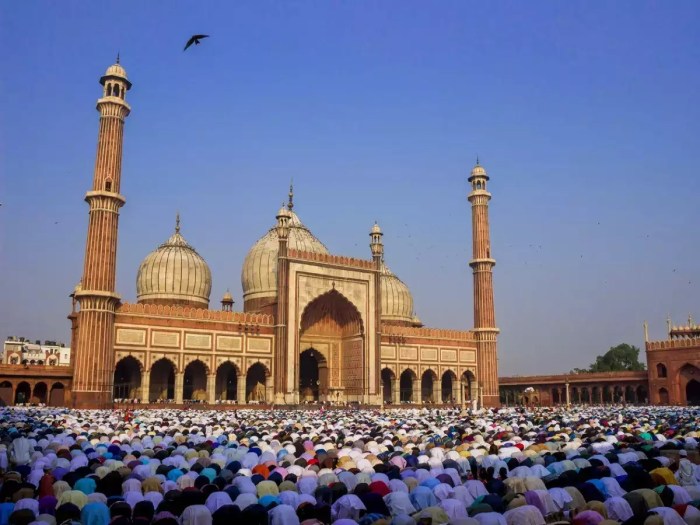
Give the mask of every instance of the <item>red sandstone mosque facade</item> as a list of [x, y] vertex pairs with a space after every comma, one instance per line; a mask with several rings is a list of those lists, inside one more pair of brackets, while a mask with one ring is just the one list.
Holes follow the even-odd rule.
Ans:
[[266, 403], [293, 405], [306, 402], [356, 402], [360, 404], [474, 402], [490, 407], [498, 405], [497, 336], [494, 311], [491, 249], [488, 218], [488, 174], [477, 162], [469, 178], [473, 228], [474, 330], [465, 331], [424, 328], [414, 313], [411, 291], [385, 264], [382, 230], [376, 223], [370, 230], [371, 259], [361, 259], [332, 255], [301, 221], [295, 210], [291, 187], [288, 204], [278, 211], [270, 229], [248, 252], [242, 270], [243, 312], [233, 311], [233, 299], [228, 292], [221, 301], [221, 309], [210, 309], [211, 273], [205, 259], [182, 237], [179, 218], [172, 236], [144, 259], [137, 274], [137, 304], [123, 303], [115, 288], [119, 213], [126, 200], [120, 192], [124, 126], [131, 109], [125, 98], [131, 84], [123, 67], [116, 62], [100, 80], [104, 90], [96, 105], [100, 115], [97, 154], [93, 182], [85, 198], [90, 210], [82, 280], [75, 290], [71, 319], [74, 360], [70, 398], [74, 407], [111, 407], [115, 399], [138, 399], [143, 402]]
[[291, 405], [308, 402], [354, 402], [363, 404], [442, 403], [492, 407], [501, 404], [551, 404], [628, 402], [662, 404], [700, 403], [700, 328], [690, 320], [686, 327], [670, 327], [667, 341], [646, 341], [648, 372], [498, 377], [497, 338], [493, 290], [493, 258], [490, 244], [488, 174], [477, 162], [469, 177], [472, 224], [474, 329], [466, 331], [425, 328], [415, 315], [410, 289], [386, 266], [382, 231], [376, 223], [370, 230], [371, 259], [358, 259], [330, 254], [295, 213], [291, 187], [288, 204], [278, 211], [269, 231], [250, 249], [242, 268], [243, 312], [233, 311], [233, 298], [227, 291], [219, 309], [210, 309], [211, 273], [205, 259], [183, 238], [178, 217], [173, 235], [143, 260], [137, 275], [137, 303], [123, 303], [115, 288], [119, 213], [126, 200], [120, 192], [124, 123], [131, 109], [125, 98], [132, 85], [118, 60], [99, 80], [104, 89], [96, 107], [100, 114], [97, 153], [92, 185], [85, 197], [90, 209], [82, 279], [74, 291], [70, 316], [72, 359], [71, 367], [0, 365], [0, 405], [24, 400], [85, 408], [112, 407], [117, 399], [175, 403], [198, 402], [216, 405], [255, 403]]

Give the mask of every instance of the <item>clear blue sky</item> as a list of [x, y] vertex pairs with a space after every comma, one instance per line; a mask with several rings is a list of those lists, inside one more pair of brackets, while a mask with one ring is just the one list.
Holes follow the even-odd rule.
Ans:
[[[467, 178], [477, 153], [491, 176], [492, 253], [497, 260], [495, 279], [501, 374], [566, 371], [587, 364], [617, 342], [643, 345], [642, 322], [648, 318], [652, 337], [663, 338], [667, 313], [680, 323], [692, 311], [699, 317], [700, 129], [700, 3], [693, 1], [651, 2], [599, 2], [335, 1], [255, 2], [120, 1], [116, 2], [4, 2], [0, 7], [0, 126], [0, 337], [15, 335], [69, 341], [69, 294], [81, 275], [88, 209], [82, 199], [91, 182], [97, 134], [99, 78], [118, 52], [134, 86], [128, 97], [134, 111], [127, 121], [122, 189], [128, 200], [119, 221], [118, 290], [126, 301], [135, 300], [135, 273], [142, 258], [172, 233], [176, 209], [181, 211], [184, 235], [208, 261], [213, 273], [212, 307], [229, 287], [241, 306], [240, 269], [248, 248], [271, 226], [293, 176], [299, 216], [333, 253], [369, 258], [368, 230], [376, 218], [384, 228], [387, 263], [413, 290], [418, 315], [430, 326], [467, 329], [473, 325]], [[200, 46], [181, 52], [186, 38], [197, 31], [212, 35]]]

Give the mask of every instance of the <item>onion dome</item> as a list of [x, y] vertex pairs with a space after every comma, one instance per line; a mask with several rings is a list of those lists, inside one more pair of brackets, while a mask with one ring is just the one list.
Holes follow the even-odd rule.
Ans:
[[475, 177], [483, 178], [489, 181], [489, 178], [484, 168], [479, 163], [478, 157], [476, 163], [476, 164], [472, 170], [470, 176], [468, 180], [470, 183]]
[[119, 54], [117, 56], [116, 63], [108, 67], [104, 75], [100, 78], [100, 83], [104, 85], [107, 80], [112, 79], [119, 79], [125, 82], [127, 86], [127, 89], [130, 89], [132, 84], [128, 79], [127, 74], [125, 70], [120, 64]]
[[224, 294], [222, 300], [223, 303], [233, 303], [233, 297], [231, 293], [227, 290]]
[[385, 322], [405, 324], [412, 325], [414, 320], [413, 298], [408, 286], [395, 276], [384, 262], [382, 262], [381, 269], [381, 320]]
[[[241, 277], [245, 310], [258, 309], [258, 306], [276, 302], [277, 294], [277, 264], [279, 245], [279, 239], [276, 226], [273, 226], [264, 236], [255, 243], [246, 256], [243, 265]], [[329, 254], [328, 250], [309, 230], [292, 210], [293, 206], [291, 198], [287, 208], [279, 211], [277, 216], [287, 215], [289, 231], [287, 241], [288, 249], [321, 254]]]
[[188, 305], [207, 309], [212, 283], [211, 272], [205, 260], [187, 242], [180, 233], [179, 215], [178, 215], [175, 232], [169, 239], [146, 257], [140, 265], [137, 276], [137, 299], [139, 303]]

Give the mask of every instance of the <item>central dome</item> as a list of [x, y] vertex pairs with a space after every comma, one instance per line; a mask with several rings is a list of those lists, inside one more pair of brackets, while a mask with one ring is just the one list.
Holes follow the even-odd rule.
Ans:
[[[272, 303], [276, 302], [277, 294], [277, 262], [279, 246], [279, 240], [276, 228], [272, 227], [264, 236], [255, 243], [246, 256], [243, 265], [241, 278], [245, 311], [255, 311], [260, 310]], [[290, 205], [289, 233], [288, 238], [288, 249], [321, 254], [329, 254], [328, 250], [309, 230], [292, 210]]]

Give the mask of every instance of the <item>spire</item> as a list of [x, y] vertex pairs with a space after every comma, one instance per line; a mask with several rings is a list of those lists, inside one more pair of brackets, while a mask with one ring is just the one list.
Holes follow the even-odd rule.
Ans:
[[180, 232], [180, 217], [179, 210], [176, 214], [176, 222], [175, 233], [179, 234]]
[[290, 183], [290, 186], [288, 196], [288, 202], [287, 207], [291, 212], [294, 206], [293, 201], [294, 194], [293, 189], [293, 178]]
[[116, 57], [116, 64], [120, 64], [120, 55], [119, 50]]
[[476, 160], [476, 166], [479, 166], [480, 165], [479, 158], [478, 154], [477, 153]]

